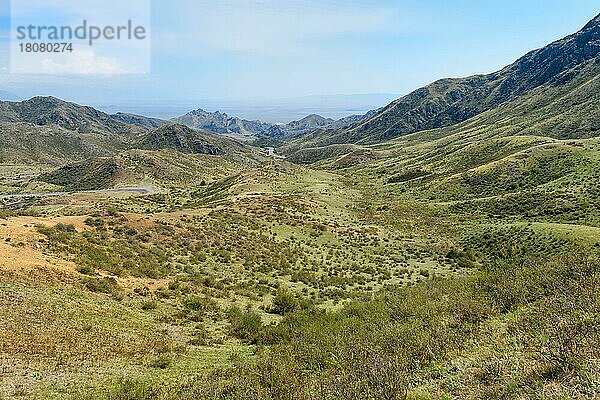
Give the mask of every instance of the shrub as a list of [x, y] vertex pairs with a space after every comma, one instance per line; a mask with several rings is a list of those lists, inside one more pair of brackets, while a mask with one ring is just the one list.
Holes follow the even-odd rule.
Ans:
[[71, 224], [68, 224], [58, 223], [55, 227], [54, 229], [58, 232], [75, 233], [76, 231], [75, 227]]
[[147, 300], [149, 301], [144, 301], [141, 305], [141, 309], [144, 310], [153, 310], [157, 308], [158, 307], [158, 303], [154, 300]]
[[[574, 258], [569, 261], [555, 262], [545, 265], [544, 269], [538, 269], [538, 273], [549, 275], [549, 281], [553, 282], [548, 291], [548, 281], [541, 281], [544, 291], [537, 290], [539, 300], [526, 305], [512, 328], [536, 359], [546, 367], [545, 374], [558, 377], [585, 369], [594, 360], [600, 360], [600, 301], [597, 295], [600, 284], [600, 262], [587, 260], [583, 258]], [[525, 279], [531, 280], [531, 276]]]
[[188, 344], [195, 346], [205, 346], [209, 344], [209, 334], [205, 327], [202, 325], [198, 325], [194, 331], [193, 334], [193, 338], [188, 341]]
[[151, 360], [148, 365], [152, 368], [163, 369], [165, 369], [169, 367], [172, 361], [171, 357], [167, 355], [159, 355]]
[[213, 299], [196, 295], [190, 295], [184, 299], [182, 303], [183, 303], [184, 307], [190, 310], [195, 311], [204, 311], [213, 310], [217, 308], [217, 304]]
[[89, 217], [85, 219], [84, 223], [89, 226], [92, 227], [100, 228], [104, 226], [104, 220], [101, 218], [97, 218]]
[[270, 310], [271, 313], [282, 315], [296, 311], [299, 307], [299, 302], [293, 294], [287, 289], [282, 288], [278, 290], [277, 295], [273, 298], [272, 303]]
[[82, 282], [90, 291], [95, 292], [110, 294], [116, 294], [119, 292], [119, 288], [116, 279], [109, 277], [95, 278], [97, 277], [86, 277], [82, 279]]
[[234, 307], [228, 312], [228, 317], [230, 324], [230, 334], [235, 337], [247, 343], [256, 343], [261, 330], [263, 326], [261, 318], [259, 314], [251, 310], [243, 311], [236, 307]]
[[87, 265], [83, 265], [78, 268], [78, 272], [85, 275], [95, 275], [96, 273], [96, 272], [92, 267]]

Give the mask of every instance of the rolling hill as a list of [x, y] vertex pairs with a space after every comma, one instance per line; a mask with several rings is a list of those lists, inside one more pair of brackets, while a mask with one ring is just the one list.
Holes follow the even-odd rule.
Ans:
[[106, 135], [110, 134], [129, 135], [139, 132], [135, 127], [115, 120], [107, 114], [90, 107], [68, 102], [52, 97], [36, 97], [20, 102], [0, 102], [0, 122], [15, 123], [28, 123], [39, 126], [57, 125], [63, 128], [81, 133], [89, 133]]
[[135, 146], [137, 148], [153, 150], [166, 149], [172, 149], [184, 153], [219, 155], [229, 154], [230, 155], [240, 154], [248, 148], [237, 141], [231, 139], [214, 135], [197, 129], [193, 129], [181, 124], [168, 124], [154, 130], [142, 136]]
[[94, 156], [108, 156], [126, 148], [128, 144], [128, 138], [120, 135], [113, 135], [90, 133], [83, 133], [64, 128], [57, 125], [48, 125], [40, 126], [28, 123], [18, 122], [12, 123], [0, 122], [0, 162], [18, 164], [46, 164], [56, 166]]
[[107, 189], [120, 185], [135, 185], [141, 182], [150, 182], [157, 186], [170, 186], [179, 184], [196, 182], [207, 167], [216, 164], [222, 164], [225, 170], [229, 170], [231, 165], [237, 165], [238, 170], [243, 165], [256, 163], [265, 158], [257, 151], [232, 139], [193, 129], [183, 125], [167, 124], [142, 135], [127, 150], [116, 152], [108, 157], [91, 156], [67, 164], [41, 175], [37, 179], [44, 182], [59, 186], [69, 191]]
[[21, 102], [0, 102], [0, 161], [4, 163], [26, 164], [31, 163], [58, 166], [95, 157], [111, 157], [129, 149], [142, 149], [151, 150], [170, 149], [182, 152], [200, 154], [225, 155], [249, 159], [257, 154], [254, 150], [231, 139], [153, 118], [123, 113], [109, 115], [93, 108], [63, 101], [52, 97], [37, 97]]
[[226, 176], [247, 167], [245, 163], [230, 158], [216, 157], [206, 154], [198, 154], [182, 153], [172, 149], [152, 150], [140, 150], [136, 149], [122, 152], [117, 155], [109, 157], [94, 157], [68, 164], [39, 176], [37, 180], [55, 185], [63, 190], [75, 192], [80, 191], [110, 189], [117, 187], [137, 187], [174, 188], [198, 185], [200, 181], [216, 176]]

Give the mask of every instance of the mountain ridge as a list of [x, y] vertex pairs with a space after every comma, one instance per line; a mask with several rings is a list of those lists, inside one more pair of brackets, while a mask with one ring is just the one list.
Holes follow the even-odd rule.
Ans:
[[154, 129], [166, 124], [168, 124], [168, 121], [161, 119], [157, 118], [147, 117], [142, 115], [120, 112], [110, 115], [111, 118], [118, 121], [131, 125], [135, 125], [141, 127], [149, 129]]
[[112, 134], [123, 134], [128, 135], [138, 133], [137, 129], [131, 125], [115, 120], [109, 115], [92, 107], [65, 101], [52, 96], [37, 96], [32, 98], [18, 102], [0, 102], [0, 122], [13, 123], [27, 123], [39, 126], [55, 125], [66, 129], [83, 133]]
[[283, 137], [286, 133], [276, 125], [262, 122], [257, 120], [251, 121], [246, 120], [236, 117], [231, 117], [225, 113], [218, 111], [211, 113], [199, 108], [189, 112], [181, 116], [171, 119], [171, 121], [180, 124], [185, 125], [192, 128], [206, 130], [218, 134], [232, 134], [244, 137], [252, 137], [258, 135], [277, 137]]
[[336, 120], [312, 113], [306, 116], [301, 119], [292, 121], [286, 124], [272, 123], [265, 122], [258, 120], [247, 120], [218, 111], [211, 113], [200, 108], [189, 112], [181, 116], [173, 118], [169, 121], [185, 125], [192, 128], [199, 129], [222, 135], [230, 135], [236, 137], [244, 137], [248, 138], [265, 137], [277, 139], [298, 136], [315, 129], [331, 127], [342, 128], [359, 121], [369, 114], [361, 115], [352, 115]]
[[121, 113], [110, 115], [96, 109], [51, 97], [38, 96], [21, 102], [0, 102], [0, 162], [27, 163], [39, 163], [51, 165], [62, 165], [96, 157], [111, 157], [123, 151], [138, 149], [154, 150], [171, 149], [186, 153], [231, 156], [243, 159], [255, 151], [231, 139], [208, 132], [194, 129], [167, 121], [131, 114]]
[[561, 85], [571, 80], [588, 61], [596, 59], [600, 53], [600, 13], [577, 32], [555, 41], [544, 47], [529, 52], [511, 64], [495, 72], [470, 76], [465, 78], [444, 78], [416, 90], [392, 102], [365, 119], [347, 128], [313, 132], [303, 139], [310, 141], [308, 146], [299, 145], [295, 147], [316, 147], [342, 143], [370, 144], [380, 142], [420, 131], [454, 125], [520, 97], [543, 85]]

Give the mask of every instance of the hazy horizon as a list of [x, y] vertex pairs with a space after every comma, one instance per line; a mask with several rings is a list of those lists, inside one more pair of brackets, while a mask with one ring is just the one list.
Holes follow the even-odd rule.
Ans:
[[[401, 95], [396, 94], [382, 93], [380, 94], [366, 94], [334, 95], [322, 96], [316, 95], [293, 98], [252, 101], [241, 101], [218, 99], [207, 99], [171, 101], [140, 101], [100, 103], [80, 103], [81, 105], [90, 106], [107, 113], [114, 114], [119, 112], [133, 114], [162, 119], [169, 119], [180, 116], [193, 110], [202, 109], [208, 112], [218, 112], [248, 120], [257, 120], [273, 123], [286, 123], [303, 118], [311, 114], [317, 114], [334, 120], [353, 115], [363, 115], [370, 111], [383, 107]], [[0, 101], [22, 101], [31, 97], [22, 97], [15, 93], [0, 91]], [[71, 102], [77, 102], [67, 98], [60, 99]]]
[[302, 118], [311, 114], [317, 114], [327, 118], [338, 119], [352, 115], [362, 115], [370, 111], [385, 106], [401, 95], [393, 94], [381, 93], [383, 94], [358, 94], [321, 96], [317, 95], [292, 98], [253, 101], [217, 99], [183, 100], [175, 102], [163, 102], [159, 101], [151, 102], [99, 103], [90, 105], [108, 113], [122, 112], [142, 115], [156, 118], [169, 119], [200, 108], [209, 112], [221, 112], [244, 119], [275, 123], [285, 123]]

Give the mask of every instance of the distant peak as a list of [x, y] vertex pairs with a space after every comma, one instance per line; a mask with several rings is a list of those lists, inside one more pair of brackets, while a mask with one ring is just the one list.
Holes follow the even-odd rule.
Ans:
[[599, 14], [595, 17], [585, 25], [582, 29], [582, 31], [587, 31], [587, 30], [600, 27], [600, 14]]
[[35, 96], [25, 101], [30, 102], [43, 102], [54, 103], [63, 102], [63, 100], [61, 100], [55, 97], [51, 96]]
[[193, 132], [193, 129], [185, 125], [178, 123], [169, 123], [155, 129], [156, 132], [176, 132], [180, 131], [189, 132]]
[[312, 113], [314, 114], [310, 114], [303, 118], [296, 122], [318, 121], [325, 121], [330, 120], [320, 115], [316, 114]]
[[220, 112], [221, 111], [210, 112], [200, 108], [197, 109], [192, 111], [191, 114], [202, 115], [206, 115], [219, 116], [217, 117], [223, 116], [227, 117], [227, 114]]

